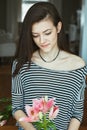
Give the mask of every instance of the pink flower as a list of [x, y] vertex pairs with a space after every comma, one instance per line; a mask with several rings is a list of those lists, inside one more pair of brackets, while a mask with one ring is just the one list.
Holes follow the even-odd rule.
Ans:
[[54, 99], [51, 99], [47, 100], [49, 99], [45, 100], [45, 98], [40, 98], [42, 99], [34, 99], [33, 102], [33, 106], [35, 110], [39, 112], [39, 111], [43, 111], [41, 112], [46, 113], [54, 104]]
[[59, 107], [58, 106], [54, 106], [50, 109], [49, 116], [50, 121], [51, 120], [55, 118], [56, 118], [57, 115], [59, 111]]
[[43, 98], [43, 108], [42, 112], [45, 113], [48, 111], [49, 111], [49, 110], [54, 104], [54, 99], [50, 99], [47, 101], [46, 102]]
[[47, 105], [48, 110], [49, 109], [55, 104], [54, 99], [49, 99], [46, 105]]
[[3, 120], [0, 122], [0, 126], [2, 126], [6, 124], [7, 120]]
[[43, 108], [42, 98], [40, 99], [33, 99], [33, 108], [38, 112], [42, 110]]
[[[59, 111], [59, 110], [58, 106], [55, 106], [54, 98], [50, 99], [49, 100], [47, 96], [43, 97], [45, 98], [35, 99], [33, 99], [33, 103], [32, 107], [27, 105], [25, 107], [25, 111], [26, 109], [27, 116], [25, 117], [20, 118], [19, 121], [31, 122], [35, 124], [37, 129], [47, 129], [48, 127], [51, 128], [51, 127], [55, 129], [56, 129], [55, 123], [54, 125], [51, 120], [55, 118], [57, 115]], [[49, 114], [49, 118], [48, 116]]]
[[39, 114], [34, 108], [27, 105], [25, 107], [27, 115], [29, 116], [21, 118], [20, 119], [19, 121], [34, 122], [39, 120]]

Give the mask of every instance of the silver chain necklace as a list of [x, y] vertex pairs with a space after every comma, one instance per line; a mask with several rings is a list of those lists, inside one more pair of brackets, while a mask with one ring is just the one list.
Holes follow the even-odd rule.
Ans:
[[39, 50], [38, 52], [40, 57], [44, 62], [49, 63], [50, 63], [56, 60], [59, 54], [60, 50], [59, 50], [56, 56], [57, 57], [55, 57], [50, 61], [46, 61], [41, 55]]

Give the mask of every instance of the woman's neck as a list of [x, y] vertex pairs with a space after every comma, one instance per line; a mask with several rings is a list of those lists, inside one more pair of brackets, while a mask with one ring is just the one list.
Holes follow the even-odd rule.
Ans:
[[39, 49], [38, 53], [41, 59], [45, 62], [49, 63], [54, 61], [58, 58], [60, 50], [58, 48], [55, 50], [53, 50], [49, 52], [44, 52], [40, 50]]

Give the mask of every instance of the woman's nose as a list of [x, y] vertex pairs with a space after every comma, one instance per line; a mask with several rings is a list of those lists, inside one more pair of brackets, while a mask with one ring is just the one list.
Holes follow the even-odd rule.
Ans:
[[40, 36], [40, 43], [44, 43], [45, 39], [44, 36]]

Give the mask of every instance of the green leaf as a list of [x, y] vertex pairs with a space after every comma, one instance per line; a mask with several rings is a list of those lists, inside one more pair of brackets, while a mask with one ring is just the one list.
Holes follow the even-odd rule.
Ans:
[[0, 122], [2, 120], [6, 120], [4, 119], [8, 120], [10, 117], [11, 115], [12, 117], [12, 109], [11, 98], [1, 98], [0, 100], [0, 104], [4, 106], [0, 109], [0, 115], [3, 115], [3, 118], [0, 119]]

